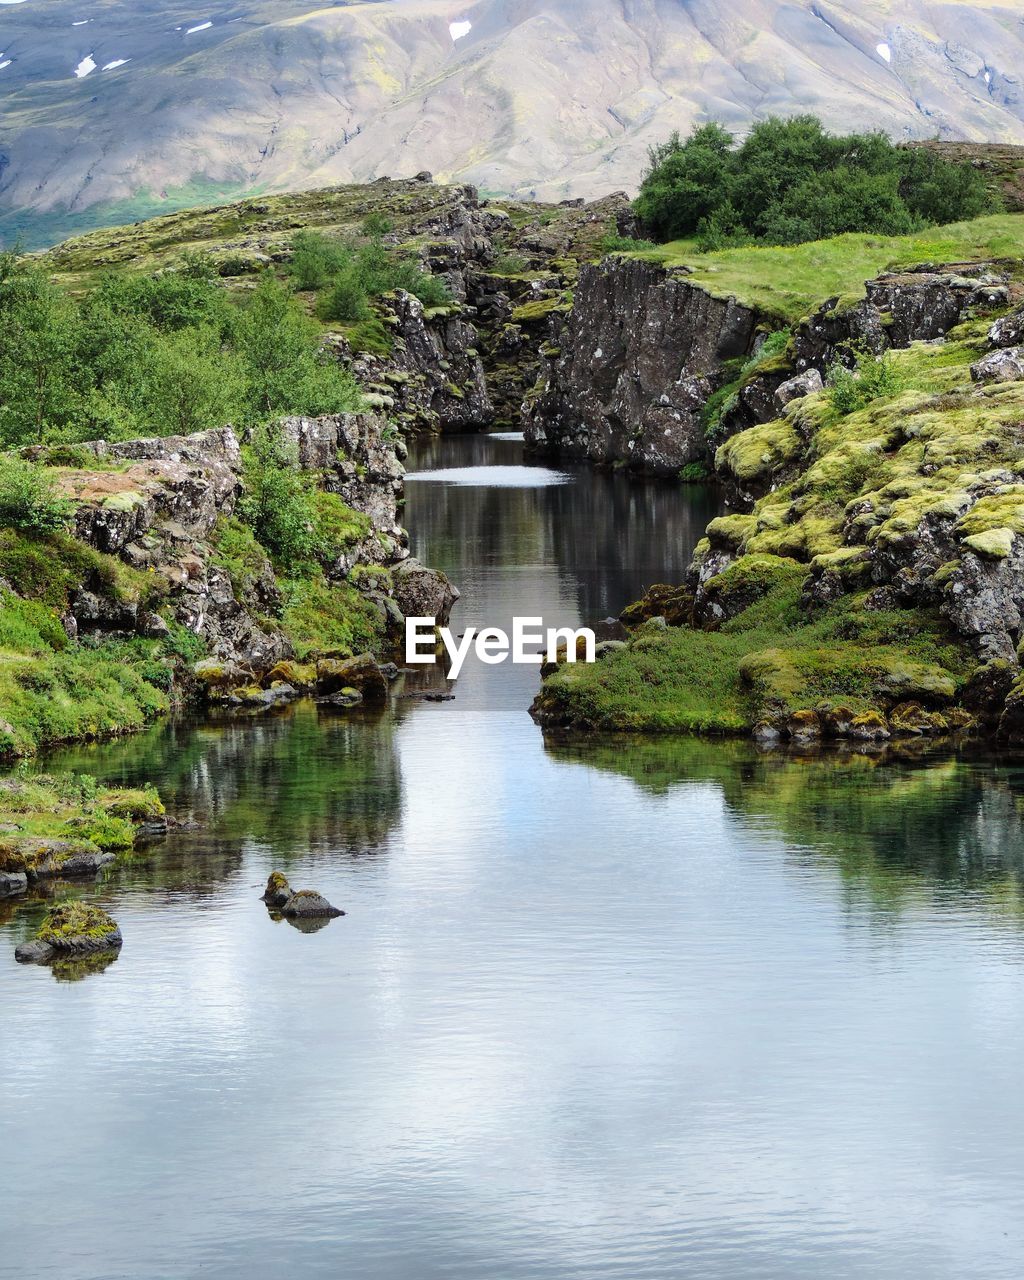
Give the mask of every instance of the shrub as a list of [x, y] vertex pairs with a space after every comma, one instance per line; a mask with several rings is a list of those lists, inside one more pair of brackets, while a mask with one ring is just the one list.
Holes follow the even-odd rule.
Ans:
[[321, 233], [313, 231], [301, 231], [294, 237], [292, 257], [288, 265], [288, 272], [298, 289], [313, 290], [322, 288], [350, 264], [353, 256], [351, 247], [341, 241], [331, 239]]
[[393, 222], [384, 214], [376, 210], [367, 215], [361, 227], [362, 234], [368, 237], [379, 238], [393, 230]]
[[317, 306], [317, 313], [321, 319], [329, 322], [352, 323], [361, 321], [368, 317], [369, 311], [366, 291], [359, 279], [354, 268], [349, 268], [336, 278], [320, 299]]
[[897, 147], [881, 133], [831, 135], [813, 115], [784, 120], [772, 117], [756, 125], [740, 146], [718, 123], [699, 126], [684, 142], [677, 133], [652, 150], [635, 207], [642, 221], [659, 241], [696, 236], [698, 249], [710, 251], [751, 240], [771, 244], [792, 244], [857, 231], [889, 235], [906, 234], [926, 225], [975, 218], [991, 206], [983, 175], [968, 165], [951, 163], [932, 152]]
[[355, 410], [362, 400], [353, 376], [320, 350], [320, 335], [315, 323], [301, 312], [290, 292], [267, 272], [236, 320], [232, 340], [239, 357], [244, 385], [244, 414], [250, 423], [289, 413], [314, 415]]
[[603, 254], [610, 254], [618, 252], [633, 252], [656, 247], [654, 242], [640, 238], [632, 238], [622, 235], [617, 232], [609, 231], [598, 240], [598, 250]]
[[855, 368], [851, 369], [836, 361], [828, 371], [828, 394], [833, 409], [842, 416], [858, 411], [874, 400], [898, 394], [904, 388], [904, 383], [894, 362], [888, 352], [878, 357], [867, 351], [858, 351], [855, 355]]
[[317, 548], [313, 495], [309, 487], [310, 479], [298, 471], [296, 449], [286, 441], [278, 427], [264, 425], [258, 428], [243, 453], [245, 491], [238, 505], [239, 514], [251, 528], [255, 537], [276, 563], [289, 566], [290, 573], [313, 559]]
[[52, 475], [45, 468], [12, 456], [2, 456], [0, 460], [0, 524], [33, 533], [45, 535], [64, 529], [70, 521], [73, 505], [56, 491]]

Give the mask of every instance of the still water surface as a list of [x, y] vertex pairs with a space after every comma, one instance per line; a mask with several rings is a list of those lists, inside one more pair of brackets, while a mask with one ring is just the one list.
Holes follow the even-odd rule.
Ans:
[[[0, 908], [0, 1276], [16, 1278], [348, 1277], [352, 1280], [615, 1280], [1019, 1277], [1024, 1257], [1024, 770], [1012, 762], [788, 760], [739, 744], [657, 739], [547, 748], [525, 711], [537, 687], [534, 669], [469, 663], [444, 704], [398, 693], [392, 710], [319, 713], [308, 704], [262, 719], [168, 725], [132, 740], [64, 753], [55, 762], [124, 782], [155, 780], [175, 814], [201, 820], [91, 890], [119, 919], [127, 943], [114, 965], [74, 983], [13, 963], [13, 947], [38, 921], [42, 903]], [[464, 592], [455, 623], [507, 627], [518, 612], [558, 625], [606, 617], [653, 581], [678, 579], [711, 511], [706, 498], [586, 472], [525, 476], [516, 440], [462, 439], [425, 444], [409, 464], [418, 472], [487, 466], [481, 484], [410, 481], [407, 514], [417, 555], [448, 570]], [[349, 914], [310, 936], [269, 919], [258, 895], [272, 868], [344, 905]]]

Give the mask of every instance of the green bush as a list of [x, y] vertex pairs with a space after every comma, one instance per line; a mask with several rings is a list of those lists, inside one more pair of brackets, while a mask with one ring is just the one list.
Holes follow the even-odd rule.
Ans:
[[43, 535], [63, 530], [70, 521], [73, 505], [56, 491], [52, 475], [45, 468], [10, 455], [0, 456], [0, 525]]
[[603, 254], [610, 254], [618, 252], [632, 252], [656, 247], [652, 241], [639, 238], [632, 238], [622, 235], [617, 232], [609, 231], [598, 240], [598, 250]]
[[393, 230], [393, 223], [386, 215], [378, 211], [374, 211], [367, 215], [361, 227], [362, 234], [368, 237], [379, 238]]
[[351, 264], [353, 255], [352, 248], [346, 243], [314, 231], [299, 231], [293, 241], [293, 252], [288, 267], [288, 271], [297, 288], [304, 290], [316, 290], [322, 288]]
[[711, 251], [752, 241], [764, 244], [794, 244], [856, 231], [890, 235], [907, 234], [930, 224], [975, 218], [991, 207], [984, 176], [969, 165], [950, 163], [932, 152], [897, 147], [882, 133], [831, 135], [813, 115], [786, 119], [770, 118], [756, 125], [741, 145], [717, 122], [700, 126], [684, 141], [677, 133], [652, 150], [635, 207], [644, 225], [660, 241], [696, 236], [698, 250]]
[[828, 370], [828, 395], [833, 410], [839, 415], [844, 416], [862, 409], [874, 400], [898, 394], [904, 387], [904, 383], [895, 364], [888, 353], [876, 356], [869, 352], [858, 351], [855, 356], [855, 367], [852, 369], [837, 361]]
[[320, 298], [317, 305], [317, 315], [326, 322], [353, 323], [366, 319], [369, 315], [369, 309], [366, 291], [354, 268], [349, 268], [336, 277]]

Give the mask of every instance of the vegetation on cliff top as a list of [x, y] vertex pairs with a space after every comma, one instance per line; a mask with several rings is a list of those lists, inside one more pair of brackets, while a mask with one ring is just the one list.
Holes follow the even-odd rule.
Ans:
[[790, 246], [746, 246], [699, 254], [692, 240], [678, 241], [638, 252], [637, 256], [670, 268], [686, 267], [687, 278], [719, 298], [731, 296], [781, 323], [796, 323], [827, 298], [839, 296], [853, 300], [864, 296], [865, 283], [887, 269], [937, 263], [1024, 259], [1024, 214], [996, 214], [903, 236], [849, 233], [825, 240]]
[[719, 123], [697, 126], [684, 142], [676, 132], [666, 143], [652, 149], [635, 208], [646, 229], [661, 242], [696, 235], [699, 249], [717, 249], [748, 243], [783, 245], [818, 240], [853, 231], [902, 236], [929, 226], [975, 218], [993, 204], [983, 176], [970, 165], [951, 163], [932, 150], [897, 148], [884, 133], [831, 135], [813, 115], [784, 119], [771, 117], [755, 125], [740, 146]]
[[0, 321], [6, 337], [0, 351], [0, 446], [8, 448], [46, 441], [116, 440], [148, 435], [184, 434], [233, 422], [243, 427], [281, 414], [338, 412], [357, 407], [361, 399], [350, 373], [320, 353], [320, 332], [282, 284], [268, 273], [241, 303], [234, 303], [206, 258], [186, 254], [173, 269], [159, 275], [107, 275], [78, 297], [51, 282], [40, 265], [12, 254], [0, 255]]

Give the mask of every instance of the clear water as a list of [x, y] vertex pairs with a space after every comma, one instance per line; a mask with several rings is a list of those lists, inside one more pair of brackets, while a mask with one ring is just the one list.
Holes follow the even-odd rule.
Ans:
[[[742, 743], [610, 741], [548, 747], [525, 712], [538, 680], [533, 669], [470, 663], [446, 703], [422, 701], [437, 675], [411, 683], [390, 711], [320, 713], [307, 704], [270, 717], [164, 726], [136, 739], [61, 754], [56, 763], [124, 781], [155, 779], [177, 815], [201, 820], [90, 891], [117, 915], [127, 942], [117, 962], [74, 983], [13, 963], [13, 945], [32, 930], [44, 904], [0, 907], [0, 1276], [16, 1278], [348, 1276], [354, 1280], [621, 1280], [1019, 1277], [1024, 1256], [1024, 915], [1024, 770], [1012, 761], [769, 757]], [[541, 614], [550, 626], [607, 616], [652, 581], [678, 578], [710, 512], [704, 497], [576, 471], [567, 483], [544, 485], [410, 483], [407, 515], [418, 555], [449, 570], [464, 592], [456, 623], [507, 626], [513, 613]], [[310, 935], [270, 920], [258, 896], [271, 868], [326, 894], [349, 914]], [[412, 461], [416, 469], [520, 466], [515, 439], [430, 443]]]

